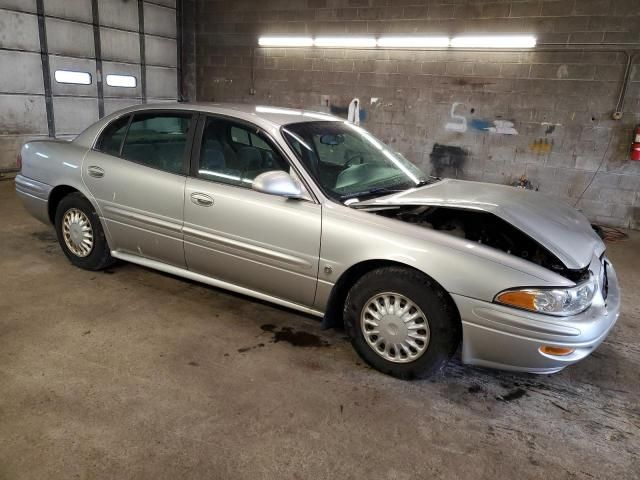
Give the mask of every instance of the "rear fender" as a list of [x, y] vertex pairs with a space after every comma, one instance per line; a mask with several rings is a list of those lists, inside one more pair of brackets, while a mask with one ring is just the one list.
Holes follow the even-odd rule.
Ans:
[[26, 181], [41, 186], [46, 191], [47, 211], [48, 218], [40, 219], [44, 221], [54, 222], [56, 205], [65, 195], [73, 191], [78, 191], [87, 198], [101, 219], [102, 225], [109, 241], [109, 234], [102, 220], [102, 214], [96, 201], [83, 181], [82, 174], [83, 162], [89, 149], [74, 142], [59, 140], [37, 140], [25, 144], [21, 149], [22, 161], [22, 170], [20, 176]]

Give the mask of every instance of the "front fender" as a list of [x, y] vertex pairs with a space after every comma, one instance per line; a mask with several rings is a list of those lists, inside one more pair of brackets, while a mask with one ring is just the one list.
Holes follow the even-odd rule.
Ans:
[[423, 272], [435, 280], [449, 293], [489, 301], [500, 291], [522, 285], [573, 285], [570, 280], [530, 262], [480, 244], [423, 227], [334, 204], [323, 209], [323, 222], [318, 284], [315, 306], [318, 310], [325, 311], [333, 288], [345, 272], [360, 262], [385, 261], [405, 265]]

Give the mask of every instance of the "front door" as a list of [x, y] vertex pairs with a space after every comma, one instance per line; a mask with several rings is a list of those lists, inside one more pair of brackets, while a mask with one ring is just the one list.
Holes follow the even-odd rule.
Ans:
[[93, 150], [89, 152], [83, 164], [83, 179], [97, 202], [106, 227], [112, 249], [167, 263], [181, 267], [185, 267], [182, 233], [184, 197], [190, 142], [190, 129], [195, 127], [192, 113], [147, 111], [117, 119], [105, 129]]
[[186, 182], [184, 217], [184, 248], [188, 268], [192, 271], [253, 290], [306, 306], [313, 306], [317, 281], [321, 228], [321, 205], [310, 200], [297, 200], [261, 193], [251, 189], [252, 180], [261, 173], [272, 170], [290, 171], [290, 165], [273, 145], [270, 140], [255, 127], [221, 118], [203, 116], [194, 148], [195, 167]]

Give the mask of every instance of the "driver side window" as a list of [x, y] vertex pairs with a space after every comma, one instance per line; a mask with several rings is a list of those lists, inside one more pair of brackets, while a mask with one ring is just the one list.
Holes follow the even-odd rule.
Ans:
[[268, 140], [255, 128], [223, 119], [208, 116], [203, 130], [197, 174], [199, 178], [250, 188], [255, 178], [262, 173], [274, 170], [283, 170], [289, 172], [289, 164], [276, 150], [272, 148]]

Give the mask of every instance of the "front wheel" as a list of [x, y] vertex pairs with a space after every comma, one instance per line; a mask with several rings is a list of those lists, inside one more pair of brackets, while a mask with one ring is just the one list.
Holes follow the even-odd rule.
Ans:
[[460, 342], [460, 321], [453, 302], [437, 283], [417, 271], [402, 267], [384, 267], [365, 274], [351, 289], [346, 300], [344, 316], [346, 330], [356, 351], [364, 361], [381, 372], [403, 379], [427, 378], [440, 370], [452, 356]]
[[67, 257], [74, 265], [87, 270], [99, 270], [107, 267], [115, 261], [111, 256], [107, 241], [98, 216], [90, 202], [79, 191], [68, 195], [62, 199], [56, 209], [55, 224], [58, 241], [63, 251]]

